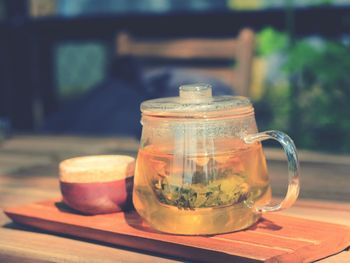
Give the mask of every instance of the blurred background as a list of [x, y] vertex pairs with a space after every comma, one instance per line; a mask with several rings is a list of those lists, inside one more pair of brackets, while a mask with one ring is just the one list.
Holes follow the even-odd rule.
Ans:
[[139, 122], [139, 105], [141, 101], [152, 98], [176, 95], [178, 85], [196, 82], [210, 82], [214, 87], [214, 93], [243, 95], [251, 97], [255, 105], [259, 130], [276, 129], [289, 133], [299, 148], [340, 153], [350, 153], [350, 33], [350, 0], [215, 0], [74, 0], [0, 0], [0, 137], [4, 138], [17, 133], [46, 134], [111, 135], [131, 135], [138, 139], [141, 128]]

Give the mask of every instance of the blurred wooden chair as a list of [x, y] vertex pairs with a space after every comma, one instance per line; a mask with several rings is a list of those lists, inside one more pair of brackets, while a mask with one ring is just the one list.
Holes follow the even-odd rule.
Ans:
[[146, 69], [152, 69], [159, 68], [165, 65], [177, 68], [185, 68], [187, 72], [191, 72], [205, 74], [219, 79], [233, 88], [238, 95], [249, 96], [251, 76], [252, 61], [254, 50], [254, 43], [255, 35], [253, 31], [249, 29], [242, 29], [236, 38], [189, 38], [163, 39], [141, 38], [132, 36], [126, 32], [120, 32], [117, 37], [116, 50], [117, 55], [131, 55], [141, 60]]

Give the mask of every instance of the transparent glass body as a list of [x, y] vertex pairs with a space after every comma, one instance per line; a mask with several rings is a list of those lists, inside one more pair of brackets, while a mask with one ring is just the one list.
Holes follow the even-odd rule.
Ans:
[[140, 107], [143, 112], [142, 120], [143, 128], [140, 147], [136, 163], [133, 196], [134, 206], [138, 213], [154, 228], [160, 231], [174, 234], [197, 235], [207, 235], [235, 231], [249, 227], [258, 220], [262, 212], [278, 210], [291, 205], [295, 201], [299, 187], [298, 180], [298, 162], [295, 154], [295, 168], [290, 174], [291, 191], [295, 193], [286, 202], [274, 207], [268, 207], [271, 197], [271, 191], [265, 158], [260, 141], [263, 139], [257, 130], [253, 109], [247, 98], [235, 97], [213, 100], [210, 87], [201, 85], [182, 86], [182, 95], [180, 89], [180, 98], [169, 100], [150, 101]]

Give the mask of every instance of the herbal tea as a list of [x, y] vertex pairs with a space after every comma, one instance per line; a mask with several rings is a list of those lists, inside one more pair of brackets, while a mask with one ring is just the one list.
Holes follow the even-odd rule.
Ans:
[[174, 151], [165, 147], [159, 148], [152, 145], [147, 146], [139, 151], [137, 162], [133, 196], [135, 208], [153, 227], [161, 231], [178, 234], [211, 234], [228, 232], [245, 228], [249, 226], [257, 220], [259, 216], [253, 212], [253, 207], [267, 204], [270, 200], [271, 194], [264, 155], [260, 143], [249, 145], [235, 141], [225, 142], [215, 148], [220, 149], [235, 149], [234, 151], [224, 150], [213, 155], [203, 154], [192, 155], [183, 153], [178, 156]]

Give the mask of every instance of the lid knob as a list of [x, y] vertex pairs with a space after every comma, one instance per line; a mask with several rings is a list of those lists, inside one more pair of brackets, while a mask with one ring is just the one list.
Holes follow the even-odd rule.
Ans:
[[211, 85], [198, 83], [199, 84], [181, 85], [179, 89], [179, 95], [181, 99], [182, 100], [187, 101], [204, 101], [211, 100], [212, 98], [212, 89]]

